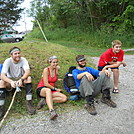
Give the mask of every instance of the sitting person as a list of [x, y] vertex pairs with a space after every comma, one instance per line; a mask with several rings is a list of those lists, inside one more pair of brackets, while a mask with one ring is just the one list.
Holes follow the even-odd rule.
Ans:
[[[110, 91], [111, 87], [112, 89], [112, 85], [110, 81], [110, 71], [107, 70], [99, 71], [90, 67], [86, 67], [86, 60], [84, 56], [85, 55], [79, 55], [76, 57], [76, 61], [78, 65], [78, 67], [72, 71], [72, 73], [76, 83], [76, 87], [79, 89], [80, 93], [80, 94], [87, 102], [87, 104], [85, 104], [85, 107], [87, 110], [91, 115], [96, 115], [97, 113], [94, 104], [94, 97], [100, 93], [101, 91], [102, 93], [102, 97], [101, 101], [106, 104], [112, 107], [116, 107], [116, 104], [111, 100]], [[93, 76], [95, 76], [98, 78], [94, 80]]]
[[18, 86], [18, 87], [22, 87], [25, 86], [26, 88], [26, 101], [27, 99], [26, 106], [29, 113], [30, 114], [35, 114], [36, 111], [35, 110], [32, 101], [32, 80], [30, 76], [30, 68], [27, 60], [23, 57], [21, 57], [21, 53], [20, 48], [16, 47], [14, 47], [10, 49], [9, 53], [11, 57], [5, 60], [3, 64], [1, 75], [0, 86], [0, 119], [2, 119], [5, 113], [4, 110], [5, 95], [7, 90], [15, 88]]
[[114, 86], [113, 93], [118, 93], [119, 91], [118, 85], [119, 77], [119, 67], [122, 63], [125, 68], [126, 64], [127, 63], [123, 62], [124, 52], [121, 48], [122, 43], [118, 40], [114, 40], [112, 43], [112, 48], [109, 49], [103, 53], [100, 57], [98, 64], [98, 69], [99, 71], [109, 69], [107, 68], [111, 68], [111, 69], [113, 73]]
[[[58, 116], [56, 112], [53, 107], [53, 101], [57, 103], [62, 103], [67, 101], [67, 96], [62, 93], [61, 94], [61, 89], [55, 88], [55, 83], [58, 79], [58, 72], [60, 68], [58, 65], [58, 58], [55, 56], [51, 56], [50, 58], [49, 56], [48, 62], [50, 65], [48, 67], [44, 68], [41, 79], [37, 87], [37, 91], [36, 91], [39, 97], [44, 97], [46, 98], [46, 102], [48, 106], [50, 113], [50, 119], [52, 120], [56, 118]], [[39, 106], [40, 108], [45, 104], [43, 100], [42, 102], [42, 98], [41, 100], [38, 104], [38, 108]]]

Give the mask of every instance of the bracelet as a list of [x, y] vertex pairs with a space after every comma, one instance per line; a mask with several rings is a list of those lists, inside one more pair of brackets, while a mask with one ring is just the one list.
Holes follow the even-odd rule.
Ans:
[[21, 81], [24, 82], [24, 80], [25, 79], [21, 78]]
[[55, 91], [56, 91], [57, 88], [54, 87], [55, 88], [50, 90]]

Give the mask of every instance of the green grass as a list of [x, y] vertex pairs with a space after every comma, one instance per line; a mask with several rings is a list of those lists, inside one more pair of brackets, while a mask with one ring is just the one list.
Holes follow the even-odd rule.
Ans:
[[[44, 32], [48, 40], [48, 41], [53, 42], [67, 46], [68, 44], [68, 47], [72, 47], [74, 45], [75, 47], [75, 44], [78, 48], [81, 47], [88, 47], [88, 49], [93, 48], [99, 48], [108, 49], [110, 46], [111, 48], [111, 43], [112, 41], [117, 39], [122, 41], [123, 47], [127, 47], [131, 48], [134, 47], [134, 38], [133, 34], [128, 34], [124, 33], [120, 34], [119, 33], [115, 31], [111, 31], [107, 29], [102, 29], [94, 31], [92, 31], [89, 29], [73, 26], [74, 27], [63, 28], [47, 29], [46, 26]], [[30, 33], [29, 37], [41, 39], [44, 39], [42, 34], [38, 28], [36, 28]]]

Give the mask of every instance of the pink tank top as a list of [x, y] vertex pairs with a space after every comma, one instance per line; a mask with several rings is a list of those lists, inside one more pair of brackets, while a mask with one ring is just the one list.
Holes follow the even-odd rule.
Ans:
[[[50, 69], [48, 67], [48, 82], [50, 85], [55, 86], [55, 82], [56, 82], [58, 78], [56, 73], [56, 69], [55, 68], [55, 73], [54, 77], [51, 77], [50, 73]], [[37, 89], [41, 87], [45, 86], [44, 83], [43, 77], [42, 77], [36, 89]]]

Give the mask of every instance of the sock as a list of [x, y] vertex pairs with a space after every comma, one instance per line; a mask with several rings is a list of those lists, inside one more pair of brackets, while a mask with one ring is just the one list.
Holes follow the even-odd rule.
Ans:
[[92, 95], [88, 95], [90, 96], [86, 96], [85, 99], [89, 105], [90, 105], [94, 103], [94, 99]]
[[104, 99], [105, 98], [110, 99], [111, 98], [110, 93], [110, 89], [106, 89], [102, 91]]
[[32, 100], [32, 83], [26, 83], [26, 100]]
[[5, 88], [0, 88], [0, 106], [4, 105], [5, 100], [6, 90]]

